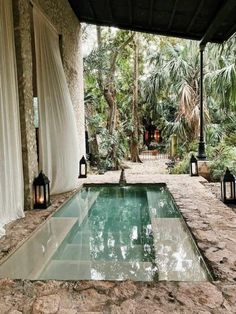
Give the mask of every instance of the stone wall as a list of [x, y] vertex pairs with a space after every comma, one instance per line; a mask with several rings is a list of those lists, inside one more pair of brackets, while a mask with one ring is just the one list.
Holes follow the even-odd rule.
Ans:
[[[29, 0], [13, 0], [13, 9], [15, 33], [15, 39], [17, 62], [17, 70], [19, 89], [20, 112], [21, 118], [22, 147], [24, 175], [25, 203], [25, 209], [32, 209], [32, 186], [33, 180], [38, 171], [35, 135], [35, 130], [33, 122], [33, 108], [32, 104], [33, 98], [33, 78], [32, 49], [33, 36], [32, 35], [32, 23], [31, 18], [32, 6]], [[77, 120], [77, 124], [80, 152], [81, 157], [85, 152], [85, 145], [83, 91], [83, 76], [82, 57], [80, 43], [80, 25], [67, 0], [36, 0], [34, 2], [48, 18], [61, 36], [61, 49], [63, 64]]]
[[22, 149], [24, 178], [24, 195], [25, 209], [31, 209], [33, 204], [32, 195], [32, 185], [34, 177], [38, 173], [37, 164], [36, 144], [35, 135], [35, 130], [33, 122], [33, 112], [32, 101], [33, 97], [32, 76], [32, 60], [31, 37], [30, 12], [29, 1], [23, 0], [13, 0], [13, 9], [15, 33], [16, 60], [19, 91], [20, 120], [21, 124]]

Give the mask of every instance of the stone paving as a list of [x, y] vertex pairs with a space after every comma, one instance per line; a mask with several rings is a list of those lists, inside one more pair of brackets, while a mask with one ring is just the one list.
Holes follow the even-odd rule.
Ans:
[[[166, 174], [165, 160], [154, 162], [146, 162], [142, 164], [135, 164], [127, 163], [125, 174], [128, 183], [152, 183], [165, 182], [172, 194], [204, 257], [214, 276], [214, 282], [168, 282], [146, 283], [126, 281], [122, 282], [92, 281], [64, 282], [60, 281], [36, 282], [4, 279], [0, 280], [0, 313], [57, 313], [61, 314], [92, 313], [192, 313], [200, 314], [207, 313], [236, 313], [236, 213], [217, 199], [204, 185], [207, 181], [200, 177], [191, 177], [187, 175], [170, 175]], [[0, 258], [5, 256], [25, 238], [55, 210], [71, 193], [54, 197], [53, 205], [46, 211], [34, 211], [26, 213], [26, 217], [7, 226], [7, 235], [0, 240]], [[104, 175], [90, 175], [87, 179], [81, 180], [80, 185], [84, 182], [91, 183], [114, 183], [119, 181], [120, 172], [109, 172]]]

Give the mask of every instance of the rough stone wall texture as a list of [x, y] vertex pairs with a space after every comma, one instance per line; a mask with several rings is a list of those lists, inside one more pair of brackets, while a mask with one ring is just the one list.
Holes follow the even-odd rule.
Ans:
[[203, 177], [208, 180], [210, 180], [210, 171], [209, 167], [210, 165], [210, 161], [198, 161], [198, 171], [199, 175]]
[[[78, 131], [80, 135], [79, 139], [80, 151], [81, 155], [85, 155], [86, 152], [85, 147], [85, 118], [84, 99], [84, 80], [79, 78], [78, 82], [78, 86], [76, 87], [75, 85], [75, 90], [76, 88], [78, 89], [79, 93], [78, 94], [78, 103], [77, 118], [78, 124], [77, 122], [78, 127]], [[82, 32], [80, 29], [79, 46], [79, 56], [78, 60], [79, 64], [78, 71], [79, 69], [78, 76], [81, 78], [83, 77], [83, 66], [82, 47]]]
[[[32, 209], [32, 183], [34, 178], [38, 171], [35, 135], [35, 131], [33, 121], [33, 109], [32, 105], [33, 93], [33, 88], [32, 77], [33, 73], [32, 58], [32, 37], [31, 32], [32, 28], [30, 14], [32, 8], [29, 0], [13, 0], [13, 8], [15, 32], [15, 38], [17, 62], [17, 68], [19, 88], [20, 111], [21, 119], [22, 146], [24, 174], [25, 198], [25, 209]], [[83, 73], [82, 56], [80, 44], [80, 25], [67, 0], [36, 0], [34, 2], [48, 18], [61, 36], [61, 49], [63, 64], [76, 116], [80, 151], [81, 156], [85, 154], [85, 140], [84, 117], [83, 90]]]
[[22, 151], [23, 159], [24, 183], [24, 195], [25, 209], [31, 209], [33, 204], [32, 193], [32, 185], [34, 177], [37, 172], [37, 158], [36, 149], [35, 130], [33, 122], [33, 112], [32, 101], [33, 97], [32, 78], [32, 60], [31, 37], [29, 1], [23, 0], [13, 0], [13, 9], [15, 33], [16, 60], [17, 66], [17, 73], [19, 89], [20, 122], [21, 122]]

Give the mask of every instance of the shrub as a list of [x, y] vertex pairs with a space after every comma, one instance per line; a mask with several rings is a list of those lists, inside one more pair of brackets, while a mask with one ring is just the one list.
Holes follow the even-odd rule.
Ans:
[[212, 161], [209, 167], [210, 169], [210, 176], [212, 181], [220, 181], [220, 179], [226, 168], [227, 166], [235, 175], [236, 173], [236, 148], [231, 146], [227, 146], [224, 141], [216, 147], [210, 147], [208, 150], [208, 159]]
[[171, 172], [173, 174], [188, 174], [189, 172], [189, 162], [191, 154], [187, 153], [186, 153], [183, 159], [177, 163]]

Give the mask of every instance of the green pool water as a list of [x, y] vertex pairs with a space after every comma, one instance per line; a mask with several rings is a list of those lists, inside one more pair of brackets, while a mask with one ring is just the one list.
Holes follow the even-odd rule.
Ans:
[[[82, 224], [76, 224], [72, 229], [60, 248], [53, 257], [57, 259], [68, 259], [91, 260], [99, 261], [103, 260], [108, 261], [151, 261], [154, 259], [153, 244], [153, 237], [151, 231], [151, 222], [148, 209], [146, 195], [145, 191], [141, 187], [130, 188], [104, 187], [100, 192]], [[77, 212], [77, 207], [72, 205], [67, 212], [62, 210], [55, 215], [57, 217], [68, 215], [76, 216]], [[89, 194], [97, 193], [98, 188], [89, 188]]]
[[[209, 280], [209, 274], [203, 260], [189, 234], [179, 212], [176, 207], [170, 194], [164, 185], [130, 185], [126, 186], [110, 185], [108, 186], [86, 186], [61, 207], [42, 228], [0, 267], [0, 276], [7, 275], [13, 278], [34, 279], [85, 280], [89, 279], [100, 280], [122, 280], [129, 279], [141, 281], [164, 280], [182, 280], [186, 281]], [[22, 263], [23, 267], [18, 266]]]

